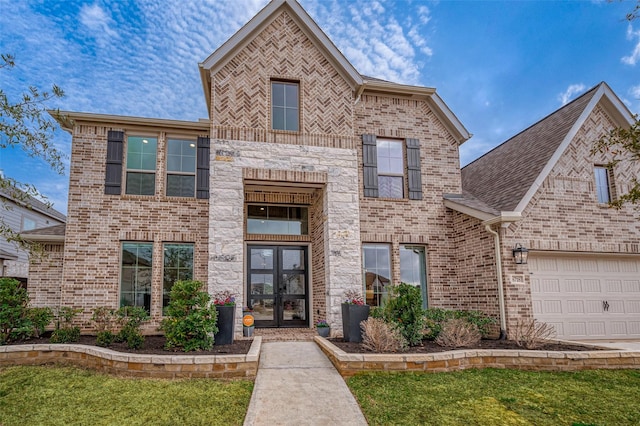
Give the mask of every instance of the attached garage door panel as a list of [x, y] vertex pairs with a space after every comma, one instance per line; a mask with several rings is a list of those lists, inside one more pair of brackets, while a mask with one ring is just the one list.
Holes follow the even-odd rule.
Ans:
[[573, 256], [559, 255], [551, 256], [531, 255], [529, 261], [531, 276], [533, 310], [535, 319], [554, 325], [559, 338], [571, 339], [640, 338], [640, 258], [605, 256]]

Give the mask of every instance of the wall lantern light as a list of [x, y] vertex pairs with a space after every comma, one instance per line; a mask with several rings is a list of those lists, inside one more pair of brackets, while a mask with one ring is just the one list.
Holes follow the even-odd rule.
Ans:
[[520, 243], [516, 243], [516, 244], [512, 251], [514, 259], [516, 264], [527, 264], [529, 250], [521, 245]]

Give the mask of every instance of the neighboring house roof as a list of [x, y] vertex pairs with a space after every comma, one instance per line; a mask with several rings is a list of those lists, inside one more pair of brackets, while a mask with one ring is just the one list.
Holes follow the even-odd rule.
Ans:
[[380, 93], [390, 93], [425, 99], [432, 110], [450, 132], [458, 144], [462, 144], [472, 136], [439, 96], [434, 88], [399, 84], [390, 82], [380, 79], [361, 75], [353, 66], [300, 5], [296, 0], [273, 0], [246, 24], [199, 65], [201, 78], [205, 95], [208, 111], [211, 116], [211, 75], [226, 65], [237, 53], [241, 49], [250, 43], [256, 35], [272, 22], [281, 10], [286, 10], [319, 50], [323, 52], [326, 57], [356, 93], [356, 102], [365, 90]]
[[49, 206], [45, 203], [25, 193], [17, 188], [11, 190], [4, 188], [0, 188], [0, 197], [7, 199], [20, 206], [31, 209], [61, 222], [66, 222], [66, 216], [60, 212]]
[[47, 242], [64, 242], [64, 240], [66, 229], [66, 224], [60, 224], [56, 225], [22, 232], [21, 237], [28, 241]]
[[497, 211], [504, 212], [522, 212], [594, 108], [600, 103], [615, 121], [620, 125], [630, 125], [633, 121], [633, 116], [606, 83], [602, 82], [579, 97], [482, 156], [462, 169], [462, 182], [463, 194], [471, 195]]

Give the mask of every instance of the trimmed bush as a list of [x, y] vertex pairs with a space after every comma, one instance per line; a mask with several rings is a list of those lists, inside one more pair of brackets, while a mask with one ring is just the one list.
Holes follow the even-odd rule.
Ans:
[[28, 308], [29, 298], [26, 289], [22, 288], [17, 280], [8, 278], [0, 278], [0, 344], [4, 344], [10, 340], [15, 339], [27, 332], [31, 329], [31, 323], [28, 316]]
[[390, 296], [381, 311], [376, 310], [375, 317], [381, 315], [385, 321], [397, 327], [400, 332], [409, 345], [414, 346], [419, 344], [422, 340], [424, 336], [424, 311], [422, 307], [422, 301], [420, 288], [404, 283], [391, 287]]
[[454, 318], [444, 322], [442, 329], [435, 341], [437, 344], [444, 347], [453, 348], [476, 345], [481, 339], [481, 334], [476, 325], [462, 318]]
[[369, 319], [361, 322], [361, 326], [363, 338], [362, 345], [368, 350], [376, 352], [397, 352], [406, 348], [407, 343], [398, 328], [386, 323], [383, 319], [370, 317]]
[[425, 324], [425, 337], [431, 340], [435, 340], [440, 333], [445, 322], [451, 319], [462, 319], [471, 324], [474, 324], [480, 332], [482, 337], [486, 337], [490, 331], [490, 326], [496, 322], [496, 320], [479, 311], [451, 310], [436, 308], [429, 308], [424, 312]]
[[536, 349], [549, 342], [556, 337], [556, 332], [554, 327], [547, 323], [534, 320], [519, 320], [515, 328], [514, 335], [514, 340], [518, 346], [528, 349]]
[[73, 319], [84, 310], [82, 309], [67, 307], [62, 307], [58, 309], [56, 317], [56, 327], [52, 334], [50, 341], [52, 343], [68, 343], [77, 342], [80, 337], [80, 328], [77, 326], [73, 326]]
[[116, 337], [115, 332], [117, 321], [116, 313], [114, 309], [103, 306], [93, 309], [92, 321], [95, 323], [96, 337], [96, 345], [104, 347], [109, 347], [114, 342]]
[[37, 338], [41, 336], [44, 332], [46, 328], [51, 322], [53, 320], [54, 316], [52, 309], [48, 307], [39, 307], [35, 308], [29, 308], [27, 315], [32, 326], [32, 336]]
[[217, 322], [217, 314], [215, 306], [211, 302], [211, 297], [203, 288], [203, 284], [198, 281], [177, 281], [173, 286], [170, 293], [170, 302], [166, 310], [168, 317], [161, 322], [161, 328], [165, 333], [166, 341], [165, 348], [186, 351], [205, 350], [211, 349], [214, 343], [213, 334], [218, 331]]
[[[116, 315], [120, 324], [121, 328], [117, 335], [115, 336], [115, 340], [119, 342], [126, 342], [129, 349], [138, 349], [142, 347], [145, 339], [140, 330], [140, 328], [143, 322], [149, 319], [149, 315], [143, 307], [131, 306], [124, 306], [116, 311]], [[104, 335], [102, 339], [108, 339], [108, 336]]]

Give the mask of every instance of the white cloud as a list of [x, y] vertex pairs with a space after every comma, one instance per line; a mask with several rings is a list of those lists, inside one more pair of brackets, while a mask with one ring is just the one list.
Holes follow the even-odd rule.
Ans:
[[629, 56], [625, 56], [620, 59], [625, 64], [632, 66], [635, 66], [640, 58], [640, 30], [634, 31], [632, 26], [630, 23], [627, 29], [627, 39], [632, 40], [636, 39], [636, 43], [635, 47], [633, 51]]
[[634, 97], [636, 100], [640, 100], [640, 85], [635, 85], [637, 86], [632, 86], [629, 90], [630, 95]]
[[418, 16], [422, 24], [426, 24], [431, 20], [430, 9], [426, 6], [419, 6], [417, 9]]
[[113, 28], [114, 22], [110, 15], [105, 12], [98, 4], [94, 3], [93, 5], [83, 5], [80, 10], [79, 17], [80, 22], [90, 31], [92, 37], [96, 39], [98, 43], [102, 46], [108, 43], [108, 38], [118, 38], [118, 33]]
[[585, 84], [580, 83], [576, 84], [569, 85], [565, 92], [559, 94], [558, 99], [561, 103], [563, 105], [567, 104], [572, 98], [575, 94], [582, 93], [586, 88]]

